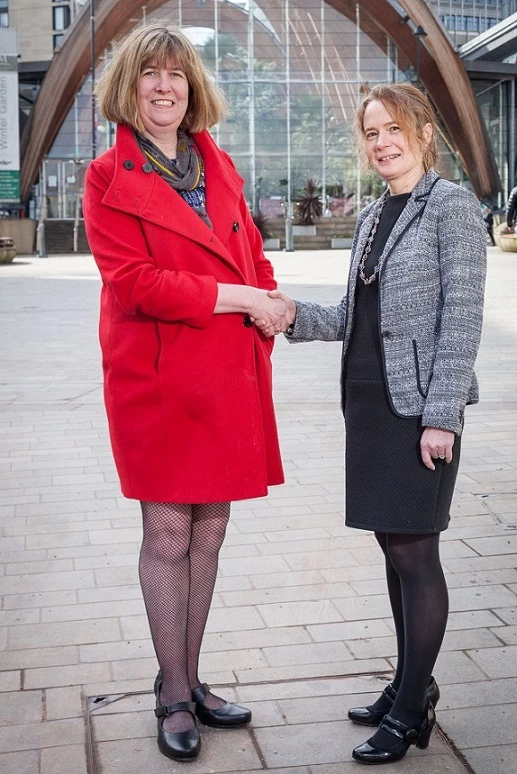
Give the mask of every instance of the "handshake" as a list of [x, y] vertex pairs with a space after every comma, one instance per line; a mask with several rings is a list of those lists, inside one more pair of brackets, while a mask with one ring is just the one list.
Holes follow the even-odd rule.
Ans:
[[296, 315], [296, 305], [294, 301], [285, 294], [279, 290], [269, 291], [259, 290], [254, 299], [252, 307], [250, 310], [250, 317], [254, 323], [266, 336], [271, 337], [277, 334], [284, 332], [294, 323]]

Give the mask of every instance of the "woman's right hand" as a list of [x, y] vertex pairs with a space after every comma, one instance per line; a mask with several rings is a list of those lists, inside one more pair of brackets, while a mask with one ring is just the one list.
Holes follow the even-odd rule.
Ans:
[[252, 299], [252, 303], [249, 314], [257, 326], [268, 336], [272, 336], [286, 329], [289, 324], [287, 321], [289, 309], [288, 304], [284, 298], [276, 297], [272, 298], [268, 292], [264, 290], [256, 289]]
[[269, 299], [276, 301], [281, 300], [285, 305], [285, 313], [280, 322], [276, 321], [270, 324], [265, 319], [255, 319], [255, 323], [262, 331], [266, 336], [273, 336], [279, 333], [284, 332], [294, 323], [296, 316], [296, 304], [292, 299], [280, 290], [274, 290], [267, 293]]

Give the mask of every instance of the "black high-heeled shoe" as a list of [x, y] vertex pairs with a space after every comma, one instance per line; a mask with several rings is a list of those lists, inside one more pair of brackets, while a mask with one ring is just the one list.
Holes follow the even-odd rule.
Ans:
[[353, 759], [361, 763], [370, 764], [380, 764], [394, 762], [403, 759], [412, 743], [421, 749], [425, 749], [429, 746], [430, 737], [436, 721], [436, 715], [432, 703], [428, 700], [424, 716], [416, 726], [411, 728], [387, 714], [381, 723], [380, 728], [394, 736], [393, 746], [388, 750], [382, 750], [371, 744], [372, 738], [354, 749], [352, 753]]
[[195, 704], [195, 710], [197, 718], [204, 724], [208, 726], [220, 728], [241, 727], [251, 722], [252, 714], [250, 710], [240, 705], [226, 701], [222, 707], [215, 709], [207, 708], [204, 704], [205, 697], [210, 691], [210, 687], [205, 683], [192, 690], [192, 697]]
[[[195, 705], [195, 713], [198, 719], [205, 725], [213, 727], [222, 728], [241, 727], [251, 722], [252, 714], [250, 710], [240, 705], [229, 702], [225, 702], [223, 706], [217, 709], [211, 709], [204, 706], [204, 702], [205, 696], [210, 692], [210, 688], [206, 683], [192, 690], [192, 699]], [[157, 697], [161, 689], [162, 678], [161, 669], [157, 675], [154, 685], [154, 692]]]
[[172, 759], [180, 761], [193, 759], [199, 754], [201, 743], [200, 735], [196, 727], [190, 730], [179, 732], [169, 732], [163, 729], [163, 719], [168, 716], [176, 712], [189, 712], [193, 717], [195, 724], [195, 706], [193, 702], [178, 702], [171, 705], [157, 705], [155, 712], [157, 719], [157, 743], [160, 750], [164, 755]]
[[[381, 695], [390, 705], [387, 709], [375, 709], [372, 705], [364, 707], [353, 708], [348, 711], [348, 718], [357, 724], [371, 726], [378, 726], [389, 711], [395, 700], [397, 693], [391, 684], [388, 684]], [[436, 708], [438, 702], [440, 698], [440, 690], [435, 678], [431, 676], [426, 693], [426, 697], [432, 704]]]

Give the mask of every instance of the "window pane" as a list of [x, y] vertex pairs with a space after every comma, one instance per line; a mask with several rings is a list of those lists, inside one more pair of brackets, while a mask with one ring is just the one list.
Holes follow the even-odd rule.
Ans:
[[62, 6], [53, 8], [53, 28], [55, 31], [67, 29], [70, 24], [70, 10], [69, 6]]

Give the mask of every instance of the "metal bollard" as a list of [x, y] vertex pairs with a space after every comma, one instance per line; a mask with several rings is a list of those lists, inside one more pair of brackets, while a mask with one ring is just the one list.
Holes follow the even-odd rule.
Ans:
[[292, 218], [289, 213], [285, 220], [285, 252], [294, 252], [293, 233], [293, 229]]
[[49, 256], [46, 251], [45, 230], [45, 225], [43, 220], [40, 220], [37, 227], [37, 249], [39, 258], [45, 258]]

